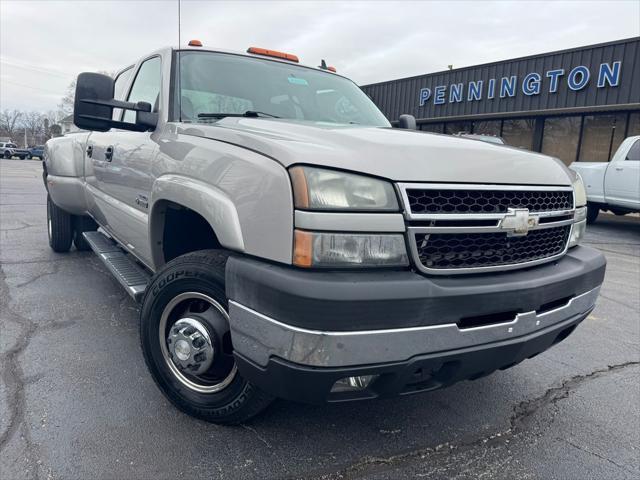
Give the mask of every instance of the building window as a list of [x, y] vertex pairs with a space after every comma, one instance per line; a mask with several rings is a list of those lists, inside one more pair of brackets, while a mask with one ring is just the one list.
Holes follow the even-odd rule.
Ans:
[[463, 122], [450, 122], [445, 124], [445, 133], [448, 134], [467, 133], [471, 133], [472, 126], [472, 122], [468, 121]]
[[503, 121], [502, 136], [507, 144], [513, 146], [528, 149], [532, 149], [534, 132], [535, 119], [531, 118], [532, 119], [506, 119]]
[[578, 146], [580, 133], [581, 116], [572, 116], [570, 117], [549, 117], [545, 119], [542, 146], [542, 153], [556, 157], [563, 161], [567, 166], [576, 160]]
[[428, 132], [437, 133], [443, 133], [444, 129], [444, 124], [442, 123], [432, 123], [428, 124], [422, 124], [419, 126], [420, 130]]
[[500, 136], [501, 134], [502, 120], [495, 120], [493, 121], [477, 121], [473, 122], [473, 134], [484, 135]]
[[584, 117], [583, 134], [580, 149], [579, 161], [596, 162], [608, 162], [624, 138], [626, 123], [626, 114], [608, 114], [606, 115], [588, 115]]
[[627, 136], [633, 136], [640, 135], [640, 113], [631, 113], [629, 117], [629, 125], [628, 132]]

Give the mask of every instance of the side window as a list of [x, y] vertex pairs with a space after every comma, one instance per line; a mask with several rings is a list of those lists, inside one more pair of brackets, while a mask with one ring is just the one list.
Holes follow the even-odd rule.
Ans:
[[[127, 100], [131, 102], [138, 102], [142, 101], [150, 103], [153, 110], [157, 110], [157, 102], [159, 97], [161, 84], [161, 61], [160, 57], [154, 57], [145, 61], [140, 67], [134, 81]], [[123, 121], [131, 123], [135, 123], [136, 114], [134, 111], [126, 110]]]
[[640, 140], [637, 140], [632, 146], [628, 152], [626, 160], [633, 161], [640, 161]]
[[[120, 73], [116, 78], [114, 88], [114, 99], [120, 100], [124, 97], [125, 93], [125, 89], [130, 79], [133, 72], [133, 65]], [[122, 112], [122, 109], [114, 109], [112, 117], [113, 120], [120, 120]]]

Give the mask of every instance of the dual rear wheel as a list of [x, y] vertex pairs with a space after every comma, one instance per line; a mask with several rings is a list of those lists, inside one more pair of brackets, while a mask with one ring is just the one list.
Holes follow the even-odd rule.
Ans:
[[48, 194], [47, 199], [47, 224], [49, 243], [50, 247], [56, 252], [61, 253], [68, 252], [73, 243], [78, 251], [85, 251], [91, 249], [82, 234], [86, 231], [95, 231], [98, 227], [94, 220], [87, 216], [79, 216], [70, 214], [56, 205]]

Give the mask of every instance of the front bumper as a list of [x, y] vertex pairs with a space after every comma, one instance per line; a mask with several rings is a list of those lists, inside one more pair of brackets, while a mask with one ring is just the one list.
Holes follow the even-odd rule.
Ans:
[[[467, 378], [477, 378], [500, 368], [505, 368], [539, 353], [567, 336], [593, 309], [604, 276], [605, 259], [598, 251], [585, 247], [577, 247], [554, 263], [519, 271], [450, 278], [433, 278], [406, 271], [368, 272], [312, 272], [272, 265], [241, 257], [231, 258], [227, 265], [227, 290], [233, 342], [240, 371], [247, 379], [277, 396], [314, 403], [401, 394], [437, 388]], [[332, 385], [341, 378], [361, 375], [381, 375], [366, 390], [350, 395], [330, 393]]]

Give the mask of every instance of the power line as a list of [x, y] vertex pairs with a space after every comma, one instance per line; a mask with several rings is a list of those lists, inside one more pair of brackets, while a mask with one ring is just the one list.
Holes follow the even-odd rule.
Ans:
[[29, 88], [30, 89], [37, 90], [58, 95], [64, 95], [64, 92], [59, 91], [55, 91], [41, 88], [42, 87], [36, 87], [23, 84], [16, 82], [11, 82], [13, 81], [3, 79], [1, 83], [7, 83], [15, 85], [21, 87]]
[[67, 75], [60, 72], [55, 71], [29, 64], [16, 62], [12, 61], [8, 61], [0, 58], [0, 63], [10, 66], [23, 69], [35, 71], [37, 72], [60, 77], [60, 78], [69, 79], [73, 75]]

